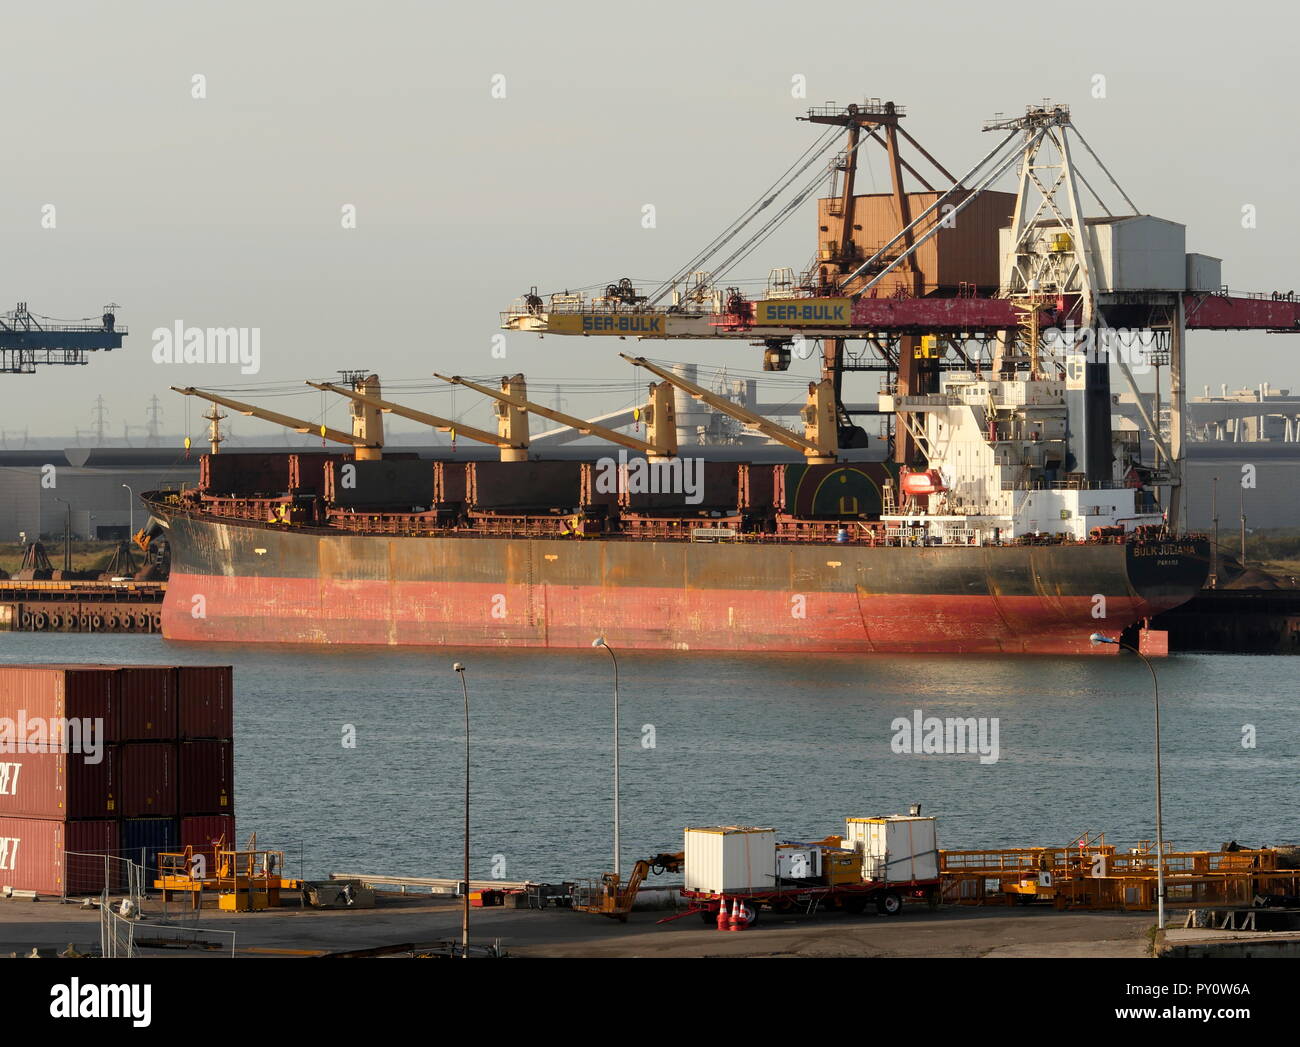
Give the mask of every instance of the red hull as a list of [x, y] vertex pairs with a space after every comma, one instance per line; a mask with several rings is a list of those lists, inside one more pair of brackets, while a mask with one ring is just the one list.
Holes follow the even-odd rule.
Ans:
[[[787, 594], [748, 590], [639, 588], [633, 601], [628, 592], [595, 587], [526, 587], [499, 584], [398, 582], [200, 576], [172, 573], [163, 614], [163, 630], [168, 639], [199, 642], [318, 643], [411, 646], [525, 646], [567, 648], [588, 647], [596, 635], [607, 635], [623, 648], [752, 651], [1070, 654], [1114, 654], [1115, 646], [1091, 646], [1088, 637], [1099, 628], [1116, 637], [1115, 621], [1132, 622], [1159, 610], [1137, 599], [1113, 597], [1108, 624], [1093, 619], [1091, 597], [989, 596], [827, 593], [807, 593], [798, 618]], [[200, 595], [203, 617], [194, 616], [195, 597]]]

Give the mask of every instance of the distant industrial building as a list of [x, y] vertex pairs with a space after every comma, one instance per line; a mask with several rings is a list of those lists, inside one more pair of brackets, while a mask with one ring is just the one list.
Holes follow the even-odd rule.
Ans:
[[0, 451], [0, 541], [17, 542], [24, 534], [28, 540], [63, 536], [70, 515], [72, 537], [79, 539], [125, 539], [133, 521], [138, 529], [147, 518], [147, 512], [138, 499], [141, 493], [174, 483], [198, 481], [198, 455], [186, 459], [174, 449], [74, 448]]

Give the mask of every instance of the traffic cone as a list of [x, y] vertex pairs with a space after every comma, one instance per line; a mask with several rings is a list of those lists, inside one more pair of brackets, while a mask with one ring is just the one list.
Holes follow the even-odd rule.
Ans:
[[725, 896], [721, 901], [719, 906], [716, 924], [718, 930], [727, 930], [729, 921], [727, 902]]
[[740, 931], [743, 927], [743, 902], [738, 898], [736, 898], [732, 910], [728, 929], [732, 931]]

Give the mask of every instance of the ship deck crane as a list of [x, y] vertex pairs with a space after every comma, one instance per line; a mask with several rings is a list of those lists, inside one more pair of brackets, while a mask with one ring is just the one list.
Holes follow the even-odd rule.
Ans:
[[619, 354], [635, 366], [645, 368], [696, 399], [786, 446], [802, 452], [809, 464], [833, 464], [837, 459], [838, 444], [833, 389], [829, 380], [809, 384], [808, 402], [801, 413], [805, 423], [805, 433], [803, 437], [728, 399], [712, 392], [642, 358]]
[[[316, 425], [308, 421], [191, 387], [172, 387], [173, 391], [189, 396], [196, 396], [244, 415], [272, 422], [299, 433], [318, 433], [324, 439], [353, 447], [358, 460], [379, 460], [382, 456], [383, 438], [382, 427], [371, 427], [367, 434], [346, 433], [323, 425]], [[354, 415], [354, 427], [358, 424]]]
[[647, 440], [642, 440], [528, 400], [521, 392], [514, 395], [505, 391], [508, 382], [514, 382], [516, 390], [522, 389], [524, 381], [522, 374], [502, 381], [502, 392], [457, 376], [445, 376], [435, 372], [435, 377], [452, 384], [463, 386], [520, 411], [538, 415], [572, 428], [584, 435], [595, 435], [617, 445], [644, 452], [649, 458], [673, 458], [678, 452], [675, 415], [671, 386], [664, 383], [651, 383], [649, 391], [649, 401], [643, 409], [647, 427]]
[[383, 413], [391, 413], [432, 427], [440, 431], [464, 436], [474, 441], [498, 447], [501, 451], [503, 461], [518, 459], [506, 457], [512, 452], [522, 451], [526, 455], [529, 446], [528, 435], [506, 437], [492, 434], [470, 426], [381, 398], [367, 395], [330, 383], [320, 383], [308, 381], [307, 385], [325, 391], [333, 392], [361, 404], [367, 405]]

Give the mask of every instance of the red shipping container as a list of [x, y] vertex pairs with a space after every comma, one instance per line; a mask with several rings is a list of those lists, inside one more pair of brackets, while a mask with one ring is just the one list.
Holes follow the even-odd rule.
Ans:
[[235, 819], [233, 815], [222, 814], [184, 817], [180, 819], [180, 850], [190, 847], [193, 854], [203, 854], [207, 857], [209, 875], [215, 871], [215, 850], [219, 847], [226, 849], [237, 849]]
[[177, 668], [177, 690], [179, 713], [179, 738], [184, 739], [231, 739], [234, 732], [233, 707], [233, 671], [231, 666], [202, 667], [185, 666]]
[[118, 783], [118, 814], [125, 818], [153, 817], [170, 818], [177, 813], [176, 743], [136, 742], [120, 746], [115, 764]]
[[97, 737], [105, 743], [117, 742], [117, 691], [112, 666], [52, 664], [45, 665], [0, 666], [0, 719], [6, 722], [0, 725], [0, 743], [17, 741], [22, 732], [22, 721], [74, 718], [90, 721], [97, 726]]
[[181, 815], [232, 813], [234, 795], [233, 784], [234, 760], [233, 741], [200, 741], [188, 740], [179, 743], [179, 802]]
[[[65, 821], [99, 818], [111, 818], [117, 815], [114, 791], [115, 747], [104, 746], [98, 754], [67, 753], [49, 749], [39, 752], [0, 753], [0, 817], [40, 818]], [[98, 762], [88, 762], [97, 757]]]
[[174, 741], [178, 735], [175, 668], [167, 666], [120, 666], [117, 673], [118, 695], [118, 740], [124, 743], [136, 741]]
[[[100, 856], [104, 853], [117, 854], [120, 838], [118, 823], [114, 821], [90, 821], [70, 822], [0, 817], [0, 886], [58, 896], [68, 894], [97, 893], [104, 888], [105, 866]], [[117, 880], [119, 862], [108, 862], [110, 881]], [[116, 881], [108, 885], [116, 890]]]

